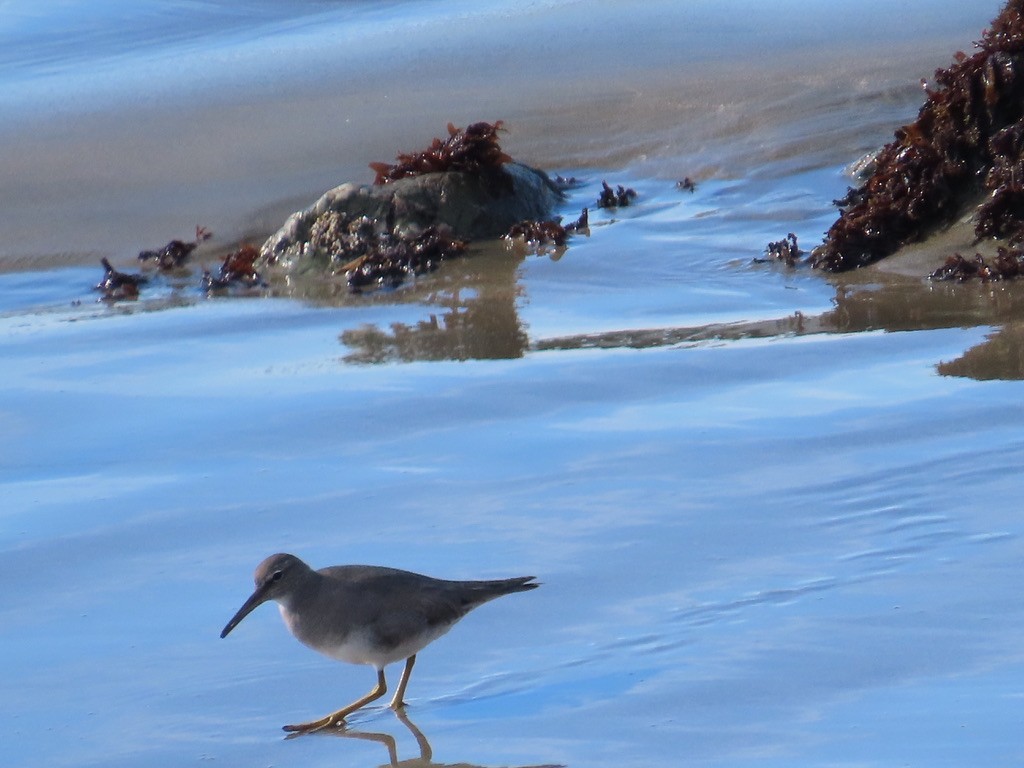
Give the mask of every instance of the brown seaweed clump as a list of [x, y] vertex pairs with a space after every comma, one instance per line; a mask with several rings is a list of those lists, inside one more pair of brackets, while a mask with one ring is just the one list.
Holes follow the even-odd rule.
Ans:
[[511, 162], [512, 158], [503, 152], [498, 141], [498, 133], [504, 129], [502, 120], [493, 123], [477, 122], [464, 129], [457, 128], [451, 123], [447, 125], [449, 136], [446, 140], [435, 138], [428, 149], [413, 153], [400, 153], [395, 164], [376, 162], [370, 164], [370, 168], [376, 173], [375, 184], [382, 185], [402, 178], [440, 172], [453, 171], [474, 174], [487, 174], [501, 171], [503, 163]]
[[573, 176], [566, 177], [559, 174], [557, 174], [552, 180], [556, 187], [561, 191], [565, 191], [581, 187], [585, 182], [583, 180]]
[[935, 71], [935, 90], [927, 89], [927, 99], [914, 122], [895, 131], [895, 137], [877, 156], [874, 171], [864, 184], [836, 202], [842, 212], [812, 256], [812, 265], [832, 272], [861, 267], [893, 253], [902, 246], [921, 239], [941, 225], [949, 224], [984, 191], [989, 198], [975, 213], [975, 231], [978, 239], [1000, 236], [1016, 242], [1024, 239], [1024, 22], [1024, 0], [1010, 0], [980, 41], [973, 57], [959, 51], [952, 66]]
[[789, 233], [786, 237], [778, 241], [769, 242], [765, 249], [765, 258], [758, 259], [754, 259], [755, 263], [762, 263], [772, 261], [780, 261], [791, 267], [797, 266], [803, 254], [798, 244], [797, 236], [793, 233]]
[[[251, 245], [244, 244], [225, 257], [216, 275], [204, 270], [200, 285], [207, 292], [222, 290], [233, 287], [252, 288], [266, 286], [255, 265], [260, 255], [258, 249]], [[121, 272], [114, 268], [104, 257], [101, 261], [105, 271], [104, 278], [94, 287], [103, 293], [102, 299], [106, 301], [137, 300], [140, 296], [140, 289], [151, 282], [147, 275]], [[210, 237], [209, 233], [203, 228], [197, 228], [197, 240], [190, 252], [196, 244]], [[170, 271], [171, 267], [160, 265], [160, 272]], [[165, 254], [170, 258], [172, 251], [177, 252], [177, 248], [173, 248]], [[170, 246], [181, 241], [171, 241]], [[183, 266], [184, 262], [179, 262], [177, 266]], [[159, 276], [152, 279], [159, 281]]]
[[995, 259], [987, 260], [977, 253], [973, 259], [968, 259], [957, 253], [947, 258], [944, 264], [929, 275], [929, 279], [939, 281], [951, 281], [964, 282], [976, 277], [985, 282], [1015, 278], [1024, 273], [1024, 250], [999, 247]]
[[615, 190], [605, 181], [602, 181], [602, 189], [597, 204], [601, 208], [607, 208], [624, 207], [630, 205], [637, 196], [637, 192], [631, 188], [626, 188], [619, 184]]
[[566, 245], [569, 235], [578, 232], [589, 229], [589, 212], [587, 208], [583, 208], [580, 217], [575, 221], [565, 225], [558, 221], [545, 221], [527, 220], [512, 226], [504, 238], [511, 243], [522, 243], [526, 248], [539, 251], [551, 247], [559, 248]]
[[140, 287], [149, 281], [145, 276], [137, 274], [121, 272], [115, 269], [111, 264], [105, 257], [100, 260], [105, 272], [103, 278], [94, 288], [103, 293], [102, 299], [109, 301], [134, 300], [139, 297]]
[[172, 240], [160, 250], [153, 250], [141, 251], [138, 255], [138, 259], [142, 262], [154, 262], [160, 271], [170, 271], [183, 267], [197, 246], [204, 241], [209, 239], [212, 235], [205, 227], [197, 226], [194, 241], [186, 242], [179, 240]]
[[260, 254], [257, 248], [249, 244], [243, 244], [237, 250], [230, 253], [225, 257], [216, 275], [204, 269], [201, 281], [202, 288], [208, 292], [221, 291], [235, 287], [246, 289], [258, 288], [266, 285], [256, 267], [256, 262], [259, 258]]

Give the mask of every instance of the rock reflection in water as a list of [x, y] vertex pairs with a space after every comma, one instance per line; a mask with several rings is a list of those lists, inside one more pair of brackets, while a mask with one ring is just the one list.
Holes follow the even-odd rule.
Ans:
[[485, 245], [471, 257], [450, 264], [423, 283], [429, 286], [429, 292], [413, 286], [405, 294], [406, 301], [416, 301], [429, 307], [429, 317], [414, 324], [393, 322], [386, 330], [373, 324], [342, 331], [340, 341], [352, 351], [343, 358], [346, 363], [367, 364], [394, 362], [489, 359], [511, 359], [521, 357], [528, 347], [528, 338], [518, 314], [516, 301], [520, 293], [517, 271], [523, 258], [499, 243]]
[[429, 317], [414, 324], [394, 323], [387, 330], [371, 324], [344, 331], [340, 339], [351, 351], [343, 361], [360, 364], [440, 360], [513, 359], [530, 352], [590, 349], [651, 348], [722, 341], [822, 334], [930, 330], [962, 327], [999, 326], [987, 340], [954, 361], [936, 361], [939, 374], [984, 379], [1024, 379], [1024, 355], [1020, 341], [1024, 328], [1017, 320], [1024, 315], [1024, 286], [1008, 283], [985, 285], [935, 284], [904, 275], [865, 272], [837, 284], [833, 309], [815, 316], [798, 312], [781, 317], [708, 325], [615, 330], [558, 337], [529, 339], [515, 304], [521, 292], [516, 273], [522, 258], [510, 258], [508, 253], [495, 251], [463, 261], [463, 267], [432, 278], [430, 293], [409, 294], [432, 308]]
[[1024, 380], [1024, 324], [1017, 322], [1005, 326], [987, 337], [985, 342], [968, 350], [960, 357], [952, 361], [939, 363], [937, 369], [940, 374], [982, 380]]
[[694, 345], [708, 342], [826, 334], [850, 334], [877, 331], [896, 332], [999, 325], [986, 341], [968, 350], [957, 360], [936, 363], [939, 374], [987, 380], [1024, 380], [1024, 325], [1018, 321], [1024, 311], [1024, 291], [1012, 285], [990, 290], [983, 286], [968, 291], [962, 286], [922, 287], [922, 280], [889, 278], [883, 284], [837, 285], [834, 309], [819, 315], [806, 315], [800, 312], [780, 318], [700, 326], [626, 330], [531, 341], [530, 350], [541, 351], [598, 348], [644, 348]]
[[939, 374], [982, 379], [1024, 380], [1024, 325], [1017, 320], [1024, 315], [1024, 290], [1014, 285], [981, 286], [935, 285], [913, 278], [885, 275], [879, 282], [837, 285], [833, 309], [815, 316], [797, 312], [782, 317], [709, 325], [614, 330], [560, 337], [529, 339], [516, 309], [518, 291], [513, 268], [506, 272], [507, 285], [498, 286], [491, 272], [484, 281], [452, 276], [443, 288], [437, 288], [423, 301], [438, 309], [416, 324], [392, 323], [387, 330], [369, 324], [340, 333], [341, 342], [352, 351], [343, 358], [346, 363], [367, 364], [422, 361], [520, 358], [528, 352], [629, 348], [637, 349], [699, 344], [708, 342], [824, 334], [847, 334], [877, 331], [895, 332], [999, 325], [984, 343], [968, 350], [959, 360], [936, 362]]

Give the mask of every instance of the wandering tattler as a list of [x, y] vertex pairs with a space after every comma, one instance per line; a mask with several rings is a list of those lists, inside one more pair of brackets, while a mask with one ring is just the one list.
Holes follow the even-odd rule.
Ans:
[[268, 557], [255, 570], [255, 590], [221, 632], [222, 639], [249, 613], [267, 600], [277, 601], [284, 622], [294, 637], [309, 647], [332, 658], [351, 663], [371, 665], [377, 670], [377, 683], [372, 691], [349, 705], [313, 722], [284, 726], [285, 731], [308, 732], [343, 723], [347, 715], [385, 695], [387, 689], [384, 672], [386, 665], [405, 659], [405, 666], [390, 707], [396, 710], [404, 706], [404, 695], [418, 651], [444, 634], [472, 609], [499, 596], [536, 588], [535, 576], [481, 581], [444, 580], [392, 568], [361, 565], [332, 566], [315, 571], [295, 555], [281, 553]]

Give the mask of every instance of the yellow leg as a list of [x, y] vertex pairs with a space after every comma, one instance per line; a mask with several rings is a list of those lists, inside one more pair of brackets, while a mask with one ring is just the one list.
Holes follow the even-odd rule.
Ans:
[[300, 732], [307, 733], [319, 730], [323, 728], [336, 726], [344, 722], [346, 716], [366, 705], [384, 696], [387, 690], [386, 682], [383, 669], [378, 671], [378, 679], [376, 687], [366, 695], [353, 703], [319, 720], [300, 724], [283, 726], [283, 730], [293, 732]]
[[391, 708], [396, 711], [405, 706], [404, 701], [404, 696], [406, 689], [416, 658], [415, 654], [408, 658], [395, 694], [390, 704]]

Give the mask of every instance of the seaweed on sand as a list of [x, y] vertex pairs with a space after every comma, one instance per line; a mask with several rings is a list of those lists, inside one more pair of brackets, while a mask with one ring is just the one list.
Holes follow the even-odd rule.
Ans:
[[637, 193], [634, 189], [624, 187], [620, 184], [614, 189], [604, 181], [602, 181], [602, 189], [597, 203], [598, 207], [607, 208], [624, 207], [630, 205], [633, 200], [637, 197]]
[[103, 299], [108, 301], [133, 300], [138, 299], [140, 286], [149, 281], [143, 275], [121, 272], [114, 268], [106, 257], [100, 259], [105, 271], [103, 278], [94, 288], [103, 293]]
[[938, 281], [952, 281], [963, 282], [976, 277], [985, 282], [1014, 278], [1024, 273], [1024, 251], [999, 247], [995, 258], [987, 261], [978, 253], [970, 260], [957, 253], [947, 258], [944, 264], [929, 275], [930, 279]]
[[190, 242], [178, 240], [172, 240], [161, 249], [142, 251], [138, 254], [138, 259], [142, 262], [153, 261], [160, 271], [169, 271], [180, 268], [185, 264], [196, 247], [202, 242], [210, 238], [213, 234], [204, 227], [197, 226], [194, 240]]
[[936, 89], [927, 89], [927, 99], [914, 122], [895, 131], [895, 138], [878, 153], [873, 173], [861, 187], [851, 190], [837, 203], [841, 215], [828, 231], [825, 242], [812, 253], [811, 265], [830, 271], [842, 271], [867, 265], [953, 221], [984, 191], [989, 199], [975, 213], [975, 232], [978, 238], [1001, 236], [1019, 242], [1024, 234], [1024, 118], [1024, 0], [1010, 0], [981, 39], [973, 56], [958, 51], [951, 66], [935, 72]]
[[236, 250], [226, 255], [216, 275], [204, 269], [201, 284], [204, 290], [208, 292], [224, 290], [234, 286], [246, 289], [261, 287], [265, 285], [261, 275], [255, 266], [260, 254], [257, 248], [249, 244], [243, 244]]
[[803, 253], [798, 244], [797, 237], [794, 233], [789, 233], [784, 239], [768, 243], [765, 249], [765, 258], [754, 259], [755, 263], [762, 263], [772, 261], [780, 261], [791, 267], [797, 266]]

